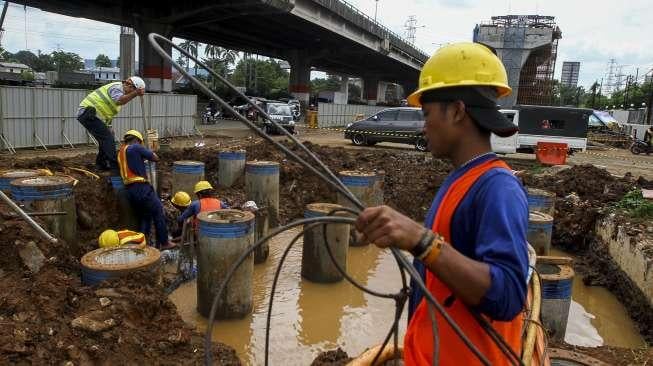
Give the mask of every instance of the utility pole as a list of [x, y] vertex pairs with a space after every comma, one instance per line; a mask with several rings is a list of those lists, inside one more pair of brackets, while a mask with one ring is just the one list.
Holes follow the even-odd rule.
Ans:
[[4, 29], [3, 26], [4, 22], [8, 7], [9, 2], [7, 1], [5, 1], [3, 7], [2, 12], [0, 16], [0, 44], [1, 46], [2, 37], [4, 33]]
[[623, 101], [624, 107], [626, 110], [628, 107], [628, 95], [631, 78], [632, 75], [628, 75], [626, 78], [626, 84], [624, 93], [624, 97]]
[[375, 0], [375, 6], [374, 21], [377, 22], [377, 18], [378, 6], [378, 0]]

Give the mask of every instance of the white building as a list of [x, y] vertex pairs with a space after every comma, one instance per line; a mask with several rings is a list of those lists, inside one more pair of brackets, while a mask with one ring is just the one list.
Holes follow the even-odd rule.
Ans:
[[96, 81], [105, 82], [120, 81], [120, 68], [114, 67], [98, 67], [88, 70], [93, 74]]
[[0, 62], [0, 72], [4, 72], [20, 74], [23, 71], [28, 71], [31, 69], [26, 65], [21, 63], [5, 62]]

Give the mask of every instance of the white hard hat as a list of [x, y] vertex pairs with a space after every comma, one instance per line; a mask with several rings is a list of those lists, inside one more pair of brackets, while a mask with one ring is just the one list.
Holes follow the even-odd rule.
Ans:
[[244, 203], [242, 207], [243, 210], [248, 210], [257, 211], [258, 209], [258, 207], [254, 201], [248, 201]]
[[145, 89], [146, 85], [143, 79], [137, 76], [133, 76], [128, 79], [129, 80], [134, 84], [134, 86], [138, 89]]

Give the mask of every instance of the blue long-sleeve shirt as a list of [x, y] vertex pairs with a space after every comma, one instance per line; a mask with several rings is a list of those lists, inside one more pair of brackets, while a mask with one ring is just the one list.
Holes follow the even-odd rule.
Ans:
[[[182, 223], [187, 219], [196, 215], [200, 213], [200, 204], [199, 200], [194, 200], [196, 201], [192, 201], [190, 205], [184, 211], [177, 219], [179, 223]], [[226, 209], [230, 207], [229, 206], [224, 200], [220, 200], [222, 209]]]
[[[454, 248], [469, 258], [486, 263], [490, 266], [491, 283], [490, 287], [477, 308], [481, 312], [496, 320], [510, 320], [521, 311], [526, 297], [527, 285], [528, 261], [526, 232], [528, 221], [528, 205], [525, 191], [522, 185], [512, 173], [503, 169], [493, 169], [479, 178], [470, 189], [454, 212], [451, 223], [451, 243]], [[454, 181], [470, 169], [496, 156], [492, 154], [477, 159], [455, 170], [448, 176], [439, 190], [425, 219], [425, 227], [431, 228], [438, 208], [442, 201], [444, 195]], [[410, 308], [412, 313], [423, 296], [419, 291], [415, 291], [411, 297]], [[423, 275], [425, 270], [424, 265], [416, 260], [416, 267]]]

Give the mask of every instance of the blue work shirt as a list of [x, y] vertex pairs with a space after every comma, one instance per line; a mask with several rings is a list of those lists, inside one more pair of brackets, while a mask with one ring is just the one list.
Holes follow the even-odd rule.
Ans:
[[153, 152], [145, 147], [141, 144], [132, 144], [127, 147], [126, 154], [128, 168], [134, 173], [142, 177], [147, 177], [145, 164], [143, 160], [152, 160], [154, 156]]
[[[191, 203], [177, 219], [179, 223], [182, 223], [187, 219], [196, 215], [200, 213], [200, 204], [199, 200], [195, 200], [191, 202]], [[226, 209], [230, 208], [225, 201], [221, 200], [220, 200], [222, 209]]]
[[[528, 222], [528, 207], [526, 193], [522, 185], [512, 173], [504, 169], [492, 169], [480, 177], [471, 187], [454, 212], [451, 223], [451, 243], [453, 247], [467, 257], [488, 264], [490, 268], [491, 286], [476, 309], [493, 319], [504, 321], [513, 319], [522, 309], [526, 298], [528, 265], [528, 257], [526, 233]], [[470, 169], [497, 156], [493, 153], [478, 158], [455, 170], [446, 178], [439, 190], [426, 216], [425, 227], [430, 230], [443, 197], [454, 181]], [[412, 284], [414, 290], [410, 300], [410, 314], [412, 315], [423, 294]], [[425, 279], [425, 269], [422, 262], [414, 260], [415, 266]]]

